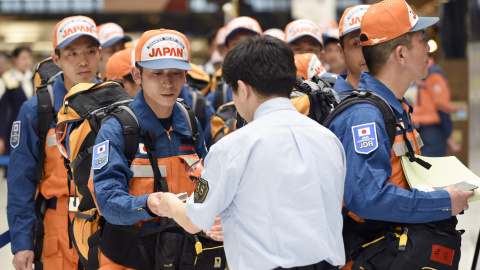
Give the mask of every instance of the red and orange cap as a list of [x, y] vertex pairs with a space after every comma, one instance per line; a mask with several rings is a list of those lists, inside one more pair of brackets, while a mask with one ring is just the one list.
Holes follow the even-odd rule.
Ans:
[[190, 64], [190, 48], [188, 40], [185, 35], [175, 30], [162, 29], [158, 30], [151, 30], [144, 32], [135, 48], [135, 61], [141, 66], [145, 68], [157, 70], [166, 69], [170, 69], [191, 70], [192, 68]]
[[360, 29], [362, 18], [365, 13], [371, 6], [372, 5], [358, 5], [356, 6], [347, 8], [344, 12], [340, 20], [339, 27], [339, 35], [340, 37], [352, 32]]
[[121, 40], [123, 40], [127, 42], [132, 40], [131, 37], [125, 35], [124, 32], [123, 28], [118, 25], [118, 24], [111, 22], [110, 23], [106, 23], [99, 26], [98, 27], [98, 34], [101, 47], [106, 48], [112, 46], [116, 43]]
[[305, 36], [309, 36], [313, 38], [323, 46], [323, 42], [322, 33], [316, 23], [312, 21], [304, 19], [300, 19], [291, 22], [286, 26], [285, 31], [285, 41], [289, 44], [297, 39]]
[[100, 43], [98, 39], [97, 28], [96, 24], [91, 18], [84, 16], [71, 16], [73, 17], [68, 17], [57, 23], [54, 31], [53, 44], [54, 49], [59, 49], [63, 48], [78, 38], [82, 36], [89, 36], [93, 38], [96, 42]]
[[305, 79], [310, 79], [314, 76], [320, 76], [326, 73], [326, 69], [325, 69], [316, 55], [317, 54], [310, 53], [306, 53], [304, 54], [298, 54], [294, 55], [296, 68], [297, 68], [297, 76], [301, 76]]
[[275, 37], [283, 41], [285, 40], [285, 34], [283, 30], [276, 28], [272, 28], [267, 30], [263, 33], [263, 35], [267, 35]]
[[440, 18], [436, 17], [418, 17], [407, 3], [405, 0], [387, 0], [372, 5], [364, 15], [361, 24], [361, 33], [360, 37], [362, 46], [371, 46], [391, 40], [400, 36], [408, 32], [415, 32], [426, 28], [438, 22]]
[[244, 16], [240, 17], [238, 17], [230, 21], [226, 26], [225, 44], [228, 45], [228, 41], [232, 36], [238, 32], [245, 31], [260, 35], [263, 33], [258, 21], [250, 17]]

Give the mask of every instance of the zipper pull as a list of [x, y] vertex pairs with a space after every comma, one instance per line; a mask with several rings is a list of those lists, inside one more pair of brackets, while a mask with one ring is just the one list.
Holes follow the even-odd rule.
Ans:
[[64, 108], [65, 106], [64, 113], [65, 114], [67, 114], [68, 106], [68, 101], [67, 99], [64, 103]]
[[169, 141], [171, 141], [171, 139], [170, 132], [168, 131], [166, 131]]
[[400, 251], [404, 251], [406, 250], [406, 246], [408, 238], [407, 233], [408, 235], [408, 229], [406, 226], [404, 229], [404, 233], [400, 236], [399, 245], [399, 246], [398, 250]]

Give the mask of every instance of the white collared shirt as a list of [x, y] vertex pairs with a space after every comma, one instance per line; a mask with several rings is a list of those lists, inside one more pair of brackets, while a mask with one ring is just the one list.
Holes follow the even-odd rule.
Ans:
[[298, 113], [288, 98], [275, 98], [265, 102], [258, 107], [251, 123], [229, 135], [213, 145], [205, 160], [205, 168], [201, 177], [208, 182], [208, 192], [203, 203], [195, 203], [193, 195], [187, 200], [186, 209], [187, 215], [196, 226], [205, 230], [211, 230], [216, 215], [220, 214], [223, 231], [225, 251], [230, 269], [272, 269], [278, 267], [288, 268], [313, 264], [324, 260], [333, 265], [343, 265], [345, 261], [342, 234], [343, 219], [341, 213], [345, 173], [345, 156], [342, 145], [333, 133], [309, 118]]

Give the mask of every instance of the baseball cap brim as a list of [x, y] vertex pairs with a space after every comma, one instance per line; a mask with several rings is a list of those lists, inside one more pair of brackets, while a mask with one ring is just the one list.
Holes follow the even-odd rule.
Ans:
[[227, 35], [225, 39], [225, 44], [229, 45], [228, 44], [228, 40], [234, 35], [239, 32], [250, 32], [256, 35], [261, 35], [258, 32], [248, 28], [237, 28]]
[[439, 18], [437, 17], [419, 17], [419, 19], [415, 26], [408, 32], [414, 32], [422, 30], [431, 26], [435, 24], [439, 21]]
[[191, 70], [192, 70], [192, 66], [187, 62], [179, 60], [173, 59], [156, 59], [158, 60], [154, 60], [138, 62], [137, 63], [144, 68], [156, 70], [170, 69]]
[[54, 49], [61, 49], [65, 47], [78, 38], [82, 36], [88, 36], [95, 40], [99, 45], [100, 43], [97, 38], [89, 34], [79, 34], [68, 38], [65, 40]]
[[325, 41], [321, 42], [317, 36], [316, 38], [316, 36], [309, 33], [304, 33], [306, 34], [299, 35], [292, 39], [288, 41], [289, 44], [300, 38], [308, 36], [308, 37], [312, 37], [315, 40], [323, 47], [325, 43]]
[[346, 31], [341, 35], [339, 36], [342, 37], [350, 33], [361, 29], [360, 25], [357, 26], [359, 27], [355, 27], [350, 29]]
[[131, 41], [132, 39], [132, 38], [128, 36], [124, 36], [122, 37], [117, 37], [113, 38], [107, 42], [106, 42], [100, 46], [103, 48], [106, 48], [112, 46], [116, 43], [122, 40], [126, 42]]

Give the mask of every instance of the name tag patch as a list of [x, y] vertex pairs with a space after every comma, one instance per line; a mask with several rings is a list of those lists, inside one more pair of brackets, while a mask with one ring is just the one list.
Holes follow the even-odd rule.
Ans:
[[96, 170], [103, 168], [108, 162], [109, 158], [109, 140], [107, 140], [94, 146], [93, 152], [92, 163], [92, 167], [95, 171]]
[[374, 122], [371, 123], [363, 124], [362, 125], [352, 126], [353, 139], [355, 151], [360, 154], [368, 154], [376, 150], [378, 146], [378, 142], [376, 130], [376, 126]]
[[208, 181], [207, 181], [200, 176], [197, 181], [196, 184], [194, 194], [194, 203], [202, 203], [205, 199], [208, 193], [209, 189]]
[[12, 126], [11, 132], [10, 143], [10, 144], [12, 148], [16, 148], [19, 144], [20, 139], [21, 121], [15, 121]]

